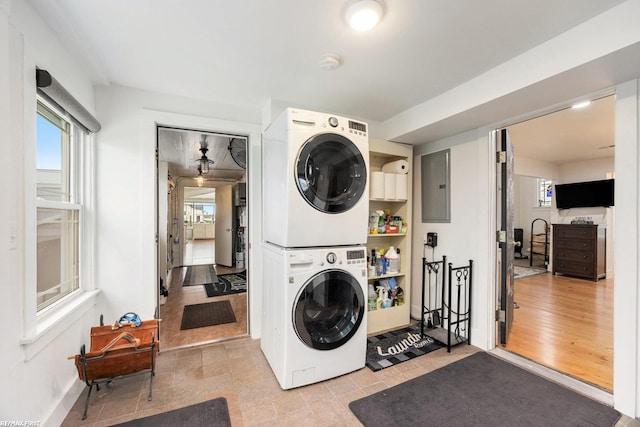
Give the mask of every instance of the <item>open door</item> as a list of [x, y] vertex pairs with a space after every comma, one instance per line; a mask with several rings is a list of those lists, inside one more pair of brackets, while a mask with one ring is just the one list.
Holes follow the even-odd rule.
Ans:
[[515, 241], [514, 236], [513, 168], [513, 147], [506, 129], [500, 129], [495, 132], [496, 140], [498, 168], [498, 227], [498, 260], [499, 266], [498, 271], [500, 279], [499, 298], [499, 310], [498, 315], [500, 344], [505, 347], [513, 320], [514, 308], [514, 275], [513, 266]]
[[232, 185], [226, 185], [221, 187], [216, 187], [216, 208], [215, 231], [215, 264], [230, 267], [234, 264], [232, 256], [233, 250], [233, 189]]

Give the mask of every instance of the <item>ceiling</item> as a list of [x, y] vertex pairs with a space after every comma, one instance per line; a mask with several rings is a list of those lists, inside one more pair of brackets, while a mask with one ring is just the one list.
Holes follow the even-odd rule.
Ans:
[[567, 163], [603, 158], [613, 157], [615, 141], [614, 120], [615, 97], [612, 95], [592, 101], [587, 107], [578, 109], [568, 108], [507, 127], [509, 135], [514, 147], [514, 154], [518, 157], [537, 160], [559, 165]]
[[[172, 177], [194, 177], [198, 175], [198, 161], [203, 155], [201, 147], [206, 147], [206, 157], [213, 162], [209, 167], [209, 171], [206, 175], [207, 187], [213, 187], [245, 180], [245, 169], [235, 161], [229, 149], [230, 144], [233, 138], [235, 143], [243, 145], [246, 153], [246, 138], [198, 131], [161, 127], [158, 131], [158, 159], [169, 163], [169, 172]], [[192, 186], [197, 186], [195, 180]]]
[[[99, 1], [75, 0], [28, 0], [74, 55], [79, 58], [96, 85], [118, 85], [241, 107], [252, 113], [246, 120], [260, 123], [262, 110], [269, 101], [343, 115], [381, 123], [454, 88], [617, 5], [624, 0], [488, 0], [482, 1], [406, 0], [399, 2], [383, 0], [385, 14], [379, 25], [370, 32], [358, 33], [348, 28], [343, 19], [344, 11], [352, 0], [183, 0], [121, 0]], [[406, 135], [404, 142], [416, 144], [431, 141], [489, 123], [498, 113], [515, 115], [523, 100], [531, 100], [540, 94], [518, 93], [520, 101], [506, 97]], [[333, 71], [326, 71], [320, 65], [321, 56], [329, 52], [341, 56], [341, 65]], [[558, 150], [557, 139], [562, 133], [546, 129], [554, 138], [547, 141]], [[543, 141], [536, 134], [537, 148]], [[584, 141], [584, 135], [574, 138]]]

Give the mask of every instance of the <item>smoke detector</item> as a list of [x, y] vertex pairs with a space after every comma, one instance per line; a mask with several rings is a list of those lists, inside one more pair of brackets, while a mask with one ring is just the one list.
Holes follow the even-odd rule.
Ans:
[[320, 65], [324, 71], [330, 71], [334, 70], [340, 66], [342, 62], [341, 57], [337, 54], [326, 54], [321, 56], [320, 61]]

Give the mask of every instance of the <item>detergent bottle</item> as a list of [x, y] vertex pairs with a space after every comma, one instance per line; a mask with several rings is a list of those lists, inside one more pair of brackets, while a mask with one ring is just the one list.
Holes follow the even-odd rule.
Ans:
[[385, 252], [385, 257], [388, 261], [388, 270], [387, 272], [391, 274], [398, 273], [399, 271], [399, 257], [393, 246], [392, 245], [386, 253]]

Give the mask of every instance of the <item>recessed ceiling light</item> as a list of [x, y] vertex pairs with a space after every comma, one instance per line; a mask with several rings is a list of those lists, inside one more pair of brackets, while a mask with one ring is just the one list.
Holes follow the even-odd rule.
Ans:
[[352, 4], [347, 8], [345, 17], [348, 24], [356, 31], [367, 31], [374, 27], [382, 17], [383, 11], [382, 5], [378, 1], [372, 0], [358, 0]]
[[572, 106], [571, 108], [575, 109], [579, 109], [587, 107], [589, 104], [590, 106], [591, 101], [583, 101], [578, 103], [577, 103], [573, 105]]

